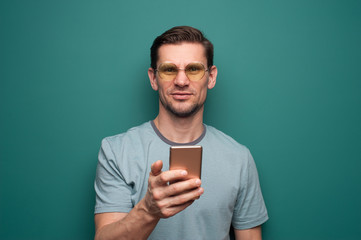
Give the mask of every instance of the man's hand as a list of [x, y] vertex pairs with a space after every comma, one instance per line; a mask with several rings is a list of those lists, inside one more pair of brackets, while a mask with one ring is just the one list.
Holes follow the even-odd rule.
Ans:
[[[160, 160], [152, 164], [148, 182], [148, 190], [144, 198], [128, 213], [104, 213], [95, 215], [96, 235], [95, 239], [147, 239], [156, 226], [160, 218], [168, 218], [180, 212], [192, 204], [194, 200], [199, 198], [203, 192], [203, 188], [200, 187], [201, 183], [199, 179], [188, 179], [186, 170], [174, 170], [161, 172], [163, 164]], [[171, 184], [168, 182], [176, 182]]]
[[[144, 198], [145, 206], [149, 214], [159, 218], [168, 218], [180, 212], [189, 206], [202, 195], [204, 190], [200, 187], [201, 183], [200, 179], [188, 179], [186, 170], [171, 170], [162, 172], [163, 162], [160, 160], [152, 164], [148, 182], [148, 190]], [[176, 181], [173, 185], [168, 183]]]

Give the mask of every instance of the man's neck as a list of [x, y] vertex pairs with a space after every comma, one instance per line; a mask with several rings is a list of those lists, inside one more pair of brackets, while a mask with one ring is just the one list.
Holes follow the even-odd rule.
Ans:
[[188, 143], [193, 141], [199, 138], [202, 134], [204, 130], [203, 121], [203, 108], [196, 113], [190, 117], [182, 118], [167, 114], [163, 114], [160, 112], [158, 116], [154, 119], [154, 123], [162, 135], [169, 140], [173, 142], [180, 143]]

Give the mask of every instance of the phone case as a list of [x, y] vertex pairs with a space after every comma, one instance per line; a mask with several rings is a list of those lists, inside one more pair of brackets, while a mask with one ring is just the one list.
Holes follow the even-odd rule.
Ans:
[[182, 169], [187, 170], [189, 178], [201, 178], [202, 160], [202, 146], [198, 146], [196, 145], [194, 146], [171, 146], [170, 149], [170, 156], [169, 169], [171, 170]]

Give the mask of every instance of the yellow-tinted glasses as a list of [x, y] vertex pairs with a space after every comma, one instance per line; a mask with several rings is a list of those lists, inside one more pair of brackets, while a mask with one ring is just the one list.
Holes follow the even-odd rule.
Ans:
[[158, 68], [154, 70], [158, 72], [161, 79], [167, 81], [173, 81], [176, 77], [178, 73], [180, 70], [184, 70], [187, 77], [190, 81], [198, 81], [203, 78], [205, 72], [209, 71], [209, 70], [205, 68], [203, 64], [198, 62], [192, 62], [194, 63], [190, 63], [183, 69], [178, 68], [174, 63], [164, 63], [160, 64]]

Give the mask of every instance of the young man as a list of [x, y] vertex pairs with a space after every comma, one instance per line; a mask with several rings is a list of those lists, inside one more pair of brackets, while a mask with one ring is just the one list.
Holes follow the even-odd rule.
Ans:
[[[213, 64], [213, 45], [204, 37], [200, 31], [191, 27], [184, 26], [172, 28], [156, 38], [151, 48], [151, 68], [147, 69], [152, 88], [159, 93], [159, 114], [154, 120], [129, 130], [125, 133], [103, 139], [100, 151], [95, 184], [96, 196], [95, 216], [96, 234], [95, 239], [229, 239], [229, 231], [232, 224], [236, 239], [261, 239], [261, 226], [268, 218], [260, 188], [256, 166], [248, 149], [231, 138], [212, 127], [203, 124], [203, 114], [207, 91], [215, 86], [218, 69]], [[199, 145], [203, 146], [202, 179], [187, 179], [187, 172], [183, 170], [168, 170], [169, 148], [174, 145]]]

